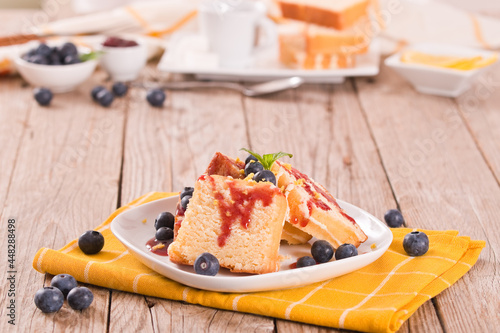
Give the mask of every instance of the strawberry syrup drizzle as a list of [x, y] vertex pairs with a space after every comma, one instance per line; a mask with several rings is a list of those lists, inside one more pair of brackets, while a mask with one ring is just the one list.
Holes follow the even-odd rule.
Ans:
[[[289, 174], [296, 178], [296, 180], [303, 179], [304, 181], [304, 188], [310, 196], [307, 205], [309, 212], [309, 217], [311, 214], [313, 205], [325, 211], [331, 210], [331, 207], [326, 204], [326, 203], [315, 197], [316, 196], [316, 192], [322, 195], [329, 202], [339, 209], [340, 213], [347, 219], [354, 224], [356, 224], [355, 220], [344, 212], [340, 207], [334, 197], [323, 188], [318, 185], [307, 176], [291, 166], [290, 170], [284, 167], [280, 164]], [[291, 219], [292, 223], [299, 224], [304, 228], [308, 223], [308, 219], [303, 216], [298, 217], [295, 216]], [[314, 187], [314, 192], [312, 187]]]
[[216, 185], [213, 177], [203, 175], [204, 179], [208, 179], [211, 183], [215, 199], [218, 203], [219, 212], [222, 220], [221, 233], [218, 237], [218, 244], [221, 248], [226, 244], [228, 236], [230, 236], [232, 227], [238, 220], [243, 228], [247, 229], [250, 223], [251, 215], [257, 201], [261, 201], [264, 207], [269, 206], [273, 200], [273, 196], [280, 193], [279, 189], [270, 186], [246, 187], [243, 191], [237, 187], [236, 182], [232, 181], [225, 181], [229, 188], [230, 196], [230, 200], [226, 199], [223, 194], [216, 190]]
[[[169, 246], [172, 242], [172, 240], [166, 241], [159, 241], [154, 237], [147, 241], [146, 246], [149, 251], [155, 254], [162, 256], [168, 256], [168, 248]], [[158, 245], [163, 243], [164, 247], [160, 248], [153, 248]]]

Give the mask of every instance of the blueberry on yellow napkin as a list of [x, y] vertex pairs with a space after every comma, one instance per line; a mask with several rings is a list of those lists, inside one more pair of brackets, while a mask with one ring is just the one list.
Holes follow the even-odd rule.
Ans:
[[119, 213], [141, 204], [173, 195], [168, 193], [152, 192], [137, 199], [115, 211], [106, 221], [96, 228], [105, 236], [105, 248], [97, 255], [88, 256], [81, 252], [75, 239], [58, 251], [46, 248], [40, 249], [35, 256], [33, 266], [38, 272], [56, 275], [63, 273], [71, 274], [79, 281], [110, 288], [146, 295], [187, 302], [221, 309], [238, 311], [324, 326], [370, 332], [394, 332], [425, 302], [453, 284], [469, 270], [476, 262], [485, 242], [472, 240], [468, 237], [458, 236], [458, 231], [425, 231], [430, 240], [430, 250], [422, 257], [409, 257], [402, 247], [403, 238], [411, 229], [400, 228], [392, 229], [394, 240], [387, 252], [375, 262], [359, 270], [340, 277], [294, 289], [239, 294], [207, 291], [188, 287], [160, 275], [140, 263], [111, 233], [110, 223]]

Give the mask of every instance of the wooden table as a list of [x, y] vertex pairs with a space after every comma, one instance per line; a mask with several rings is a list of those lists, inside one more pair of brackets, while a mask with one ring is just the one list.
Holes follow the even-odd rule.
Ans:
[[[500, 325], [499, 251], [500, 247], [500, 68], [460, 98], [454, 99], [419, 94], [404, 80], [383, 66], [378, 77], [350, 79], [339, 85], [314, 84], [262, 98], [247, 98], [228, 90], [205, 90], [170, 92], [162, 109], [148, 106], [143, 89], [133, 88], [125, 98], [116, 99], [109, 109], [91, 102], [90, 89], [98, 84], [110, 85], [104, 72], [98, 71], [74, 92], [56, 95], [50, 107], [39, 107], [32, 97], [32, 90], [18, 77], [0, 78], [0, 157], [1, 249], [2, 253], [0, 331], [169, 332], [223, 331], [296, 332], [337, 332], [330, 329], [269, 318], [213, 309], [91, 286], [95, 299], [91, 308], [78, 315], [64, 306], [57, 314], [45, 315], [36, 309], [32, 299], [37, 289], [50, 283], [50, 277], [38, 273], [30, 265], [39, 247], [59, 248], [85, 231], [98, 225], [116, 208], [149, 191], [177, 191], [186, 185], [192, 185], [215, 151], [242, 156], [238, 148], [248, 147], [261, 152], [287, 151], [294, 154], [294, 164], [328, 188], [335, 196], [365, 209], [381, 219], [386, 210], [398, 207], [402, 212], [409, 227], [436, 229], [459, 229], [461, 234], [488, 241], [477, 264], [456, 284], [425, 304], [403, 325], [401, 332], [498, 332]], [[16, 274], [17, 308], [15, 328], [7, 323], [7, 224], [9, 217], [16, 220]], [[172, 80], [185, 79], [157, 73], [152, 62], [141, 80]], [[20, 22], [12, 12], [2, 12], [0, 22]]]

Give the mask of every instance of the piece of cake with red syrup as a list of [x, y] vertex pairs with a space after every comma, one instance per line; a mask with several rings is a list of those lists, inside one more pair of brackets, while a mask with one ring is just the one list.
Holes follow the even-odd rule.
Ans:
[[241, 179], [213, 174], [204, 174], [196, 181], [193, 194], [189, 201], [188, 209], [184, 213], [181, 227], [177, 231], [177, 235], [168, 248], [168, 254], [171, 261], [178, 264], [193, 265], [197, 257], [204, 252], [209, 252], [217, 258], [221, 267], [227, 268], [234, 272], [260, 274], [278, 271], [280, 266], [279, 245], [287, 210], [287, 201], [285, 196], [277, 186], [267, 181], [258, 182], [249, 178]]
[[276, 160], [272, 165], [271, 169], [276, 176], [278, 185], [287, 198], [289, 210], [287, 222], [305, 233], [322, 240], [326, 240], [336, 248], [345, 243], [350, 243], [357, 247], [368, 238], [353, 218], [348, 215], [338, 204], [334, 197], [321, 185], [305, 174], [290, 165]]

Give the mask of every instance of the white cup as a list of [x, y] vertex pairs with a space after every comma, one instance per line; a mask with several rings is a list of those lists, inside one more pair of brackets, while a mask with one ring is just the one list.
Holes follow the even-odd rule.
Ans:
[[[209, 46], [209, 50], [218, 56], [218, 63], [220, 67], [225, 67], [238, 68], [245, 67], [251, 64], [256, 53], [260, 52], [276, 44], [277, 40], [277, 33], [275, 24], [266, 17], [266, 9], [264, 4], [258, 1], [240, 0], [206, 0], [201, 3], [199, 10], [199, 21], [202, 34], [207, 38]], [[255, 46], [258, 27], [262, 29], [266, 38], [265, 42], [259, 42], [260, 45]]]

